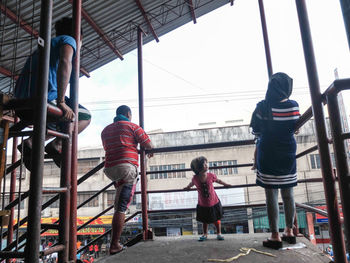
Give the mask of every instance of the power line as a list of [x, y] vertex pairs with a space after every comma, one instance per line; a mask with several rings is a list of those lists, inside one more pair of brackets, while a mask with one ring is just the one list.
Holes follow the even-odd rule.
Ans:
[[[180, 96], [156, 97], [154, 98], [147, 98], [144, 100], [149, 102], [153, 101], [157, 101], [176, 100], [182, 100], [208, 98], [206, 97], [213, 98], [221, 97], [234, 96], [253, 96], [262, 95], [258, 97], [254, 97], [254, 98], [263, 99], [263, 95], [264, 95], [266, 91], [262, 90], [249, 90], [247, 91], [240, 91], [221, 93], [220, 93], [199, 94]], [[137, 99], [132, 99], [124, 100], [126, 99], [122, 100], [118, 100], [100, 101], [93, 101], [81, 102], [85, 104], [83, 105], [105, 104], [113, 103], [130, 102], [137, 102]], [[307, 87], [300, 87], [298, 88], [293, 89], [296, 90], [300, 90], [298, 94], [302, 93], [302, 95], [306, 94]], [[293, 95], [297, 95], [294, 91]]]
[[[144, 108], [166, 107], [173, 106], [189, 105], [198, 104], [216, 103], [223, 102], [230, 102], [239, 100], [242, 101], [242, 98], [222, 98], [224, 99], [216, 100], [205, 100], [201, 101], [183, 102], [174, 103], [158, 104], [148, 105], [144, 105]], [[91, 111], [102, 111], [115, 110], [115, 108], [104, 108], [100, 109], [88, 109]], [[249, 98], [244, 98], [244, 100], [257, 100], [262, 98], [260, 97], [253, 97]], [[129, 106], [132, 108], [138, 108], [138, 106]], [[305, 94], [301, 94], [299, 95], [304, 95], [308, 93], [303, 93]]]

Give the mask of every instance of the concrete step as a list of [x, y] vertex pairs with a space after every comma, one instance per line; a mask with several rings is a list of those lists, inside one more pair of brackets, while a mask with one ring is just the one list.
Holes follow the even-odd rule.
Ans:
[[[277, 257], [273, 257], [257, 253], [252, 251], [247, 255], [232, 261], [239, 263], [264, 262], [273, 263], [277, 262], [290, 263], [300, 263], [304, 262], [311, 263], [317, 263], [330, 262], [330, 259], [320, 250], [305, 238], [297, 237], [297, 244], [306, 244], [305, 248], [277, 250], [269, 249], [262, 246], [262, 241], [266, 239], [270, 234], [264, 233], [258, 234], [230, 234], [224, 235], [225, 241], [220, 241], [216, 240], [216, 235], [209, 235], [207, 240], [202, 242], [198, 242], [199, 236], [161, 237], [157, 237], [152, 241], [142, 241], [120, 253], [102, 258], [94, 261], [100, 263], [110, 263], [114, 262], [123, 263], [155, 262], [168, 263], [176, 263], [187, 262], [185, 263], [209, 262], [208, 259], [226, 259], [231, 258], [241, 253], [239, 248], [252, 248], [275, 255]], [[284, 248], [293, 246], [283, 242]]]

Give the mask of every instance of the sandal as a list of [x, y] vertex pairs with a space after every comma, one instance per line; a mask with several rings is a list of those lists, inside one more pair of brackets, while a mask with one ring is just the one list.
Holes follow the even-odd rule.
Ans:
[[114, 255], [119, 253], [127, 249], [127, 247], [125, 246], [121, 246], [123, 247], [119, 250], [115, 252], [111, 252], [110, 250], [109, 254], [111, 255]]
[[220, 233], [218, 236], [217, 234], [217, 240], [221, 241], [224, 240], [224, 235], [223, 237]]
[[54, 163], [59, 167], [61, 167], [61, 152], [54, 147], [52, 143], [48, 143], [45, 148], [45, 152], [48, 153], [49, 157], [53, 159]]
[[268, 239], [264, 241], [263, 242], [263, 246], [266, 247], [278, 250], [279, 249], [283, 247], [282, 241], [272, 240]]
[[282, 241], [284, 241], [290, 244], [296, 244], [296, 237], [294, 236], [288, 236], [284, 234], [281, 236]]
[[202, 236], [197, 240], [201, 242], [207, 240], [207, 236], [203, 236], [205, 235]]

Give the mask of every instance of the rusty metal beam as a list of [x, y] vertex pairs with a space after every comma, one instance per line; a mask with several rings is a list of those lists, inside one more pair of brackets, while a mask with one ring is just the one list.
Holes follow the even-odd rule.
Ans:
[[[124, 59], [122, 54], [121, 53], [115, 46], [107, 36], [105, 32], [100, 28], [86, 11], [82, 8], [81, 13], [82, 16], [86, 21], [95, 31], [103, 40], [110, 49], [122, 60]], [[69, 0], [70, 3], [73, 4], [73, 0]]]
[[[32, 28], [29, 23], [28, 23], [19, 17], [4, 5], [1, 2], [0, 6], [1, 12], [16, 24], [19, 24], [21, 28], [31, 35], [35, 37], [37, 39], [39, 35], [38, 31]], [[0, 67], [0, 73], [6, 76], [13, 77], [11, 78], [17, 79], [18, 77], [19, 76], [15, 75], [10, 71], [2, 67]], [[89, 72], [85, 69], [80, 68], [80, 71], [82, 74], [89, 78], [90, 76]]]
[[316, 131], [316, 135], [320, 157], [322, 175], [329, 222], [329, 228], [333, 249], [335, 262], [347, 262], [345, 245], [342, 227], [340, 220], [340, 214], [338, 205], [336, 184], [335, 183], [335, 177], [330, 156], [329, 144], [326, 126], [324, 110], [322, 104], [323, 102], [318, 75], [314, 50], [308, 14], [305, 0], [295, 0], [296, 4], [300, 30], [309, 85]]
[[196, 24], [196, 16], [194, 10], [194, 6], [192, 0], [187, 0], [189, 8], [191, 13], [192, 19], [194, 24]]
[[80, 68], [80, 72], [88, 78], [90, 78], [90, 74], [85, 68], [81, 66]]
[[37, 31], [31, 27], [29, 23], [26, 22], [20, 18], [14, 13], [4, 5], [2, 3], [0, 4], [1, 12], [16, 24], [19, 24], [21, 28], [27, 32], [28, 33], [36, 37], [36, 39], [39, 35], [38, 31]]
[[5, 76], [13, 78], [15, 80], [19, 79], [18, 78], [18, 75], [11, 74], [13, 73], [9, 70], [5, 68], [0, 66], [0, 74], [5, 75]]
[[135, 1], [143, 16], [153, 36], [156, 41], [159, 42], [159, 39], [149, 19], [140, 1], [141, 0], [135, 0]]

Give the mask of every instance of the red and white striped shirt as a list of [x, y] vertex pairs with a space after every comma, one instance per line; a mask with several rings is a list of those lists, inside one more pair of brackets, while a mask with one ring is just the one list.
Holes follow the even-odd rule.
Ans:
[[138, 142], [143, 146], [147, 145], [150, 141], [149, 137], [141, 127], [131, 122], [125, 121], [117, 121], [105, 127], [101, 134], [102, 141], [105, 152], [105, 167], [112, 167], [118, 164], [125, 163], [131, 163], [138, 166], [138, 152], [137, 148]]

